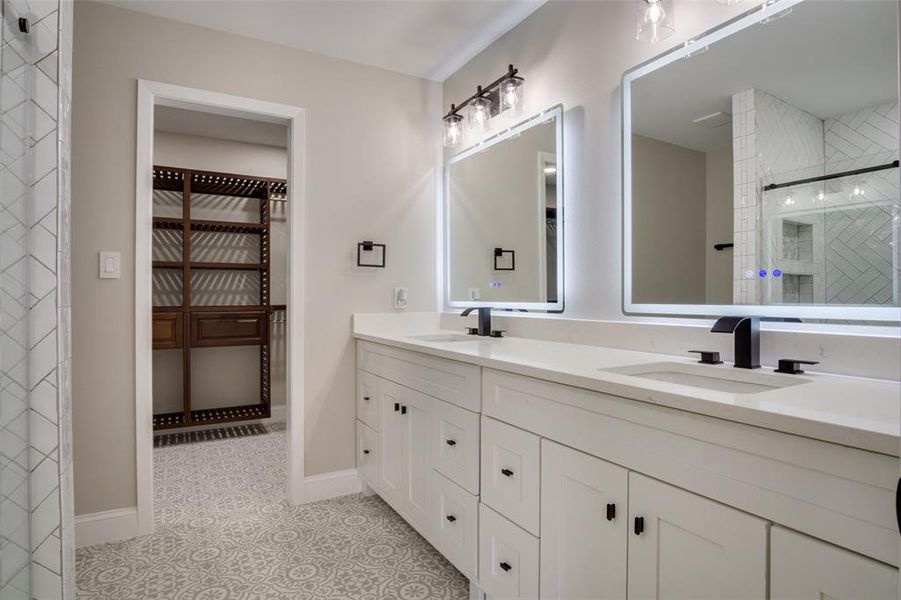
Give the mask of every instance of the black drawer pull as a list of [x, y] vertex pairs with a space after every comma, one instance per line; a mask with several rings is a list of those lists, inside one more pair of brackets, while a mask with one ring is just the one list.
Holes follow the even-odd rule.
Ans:
[[401, 414], [404, 415], [407, 413], [407, 409], [406, 405], [402, 405], [401, 408]]
[[501, 569], [502, 569], [506, 572], [510, 571], [512, 568], [510, 564], [506, 562], [501, 562], [499, 565]]
[[363, 450], [363, 454], [365, 455], [369, 455], [370, 454], [370, 450]]
[[457, 442], [455, 440], [449, 439], [447, 441], [446, 439], [446, 444], [450, 446], [455, 446]]
[[514, 473], [513, 472], [513, 471], [507, 468], [500, 469], [502, 474], [508, 477], [512, 477]]
[[370, 397], [368, 396], [364, 396], [363, 399], [365, 401], [370, 401]]
[[615, 518], [615, 504], [609, 502], [606, 506], [606, 519], [609, 521], [613, 521]]
[[447, 515], [446, 517], [447, 521], [448, 521], [452, 523], [456, 521], [456, 517], [452, 515]]
[[640, 535], [644, 530], [644, 517], [635, 517], [634, 522], [634, 531], [635, 535]]
[[394, 411], [396, 412], [400, 410], [400, 404], [398, 403], [394, 403]]

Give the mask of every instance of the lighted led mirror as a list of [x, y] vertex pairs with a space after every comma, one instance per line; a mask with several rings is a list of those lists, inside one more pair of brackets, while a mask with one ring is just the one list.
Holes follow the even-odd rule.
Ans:
[[563, 110], [558, 105], [450, 158], [445, 165], [445, 246], [446, 305], [450, 308], [481, 306], [517, 310], [562, 311], [563, 307]]
[[898, 3], [879, 0], [844, 2], [778, 0], [761, 6], [623, 75], [624, 305], [625, 312], [682, 315], [752, 314], [767, 317], [893, 322], [901, 320], [901, 201], [899, 197]]

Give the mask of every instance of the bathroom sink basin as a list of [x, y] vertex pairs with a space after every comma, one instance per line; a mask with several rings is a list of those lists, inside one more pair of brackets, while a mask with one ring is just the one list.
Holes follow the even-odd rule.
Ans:
[[693, 364], [661, 362], [605, 369], [599, 369], [606, 372], [617, 373], [641, 378], [710, 390], [741, 394], [754, 394], [804, 384], [810, 380], [794, 376], [779, 376], [755, 370], [736, 369], [729, 367]]
[[411, 339], [428, 342], [453, 342], [474, 341], [480, 338], [464, 334], [457, 334], [450, 333], [446, 334], [434, 334], [411, 336], [406, 336]]

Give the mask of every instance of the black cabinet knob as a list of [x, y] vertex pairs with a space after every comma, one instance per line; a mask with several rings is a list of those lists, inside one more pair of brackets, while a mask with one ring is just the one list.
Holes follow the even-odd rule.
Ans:
[[500, 470], [502, 474], [508, 477], [512, 477], [513, 473], [513, 471], [507, 468], [504, 468]]
[[644, 517], [635, 517], [634, 522], [634, 531], [635, 535], [640, 535], [644, 530]]
[[505, 562], [501, 562], [499, 565], [501, 569], [505, 571], [506, 572], [511, 571], [512, 567], [509, 563]]
[[606, 520], [611, 521], [615, 519], [615, 504], [609, 502], [606, 506]]
[[396, 412], [400, 410], [400, 404], [398, 403], [394, 403], [394, 411]]
[[456, 517], [452, 515], [447, 515], [446, 517], [447, 521], [448, 521], [452, 523], [456, 521]]
[[401, 408], [401, 414], [404, 415], [407, 413], [407, 409], [406, 405], [402, 405]]
[[455, 440], [449, 439], [447, 441], [446, 439], [446, 444], [450, 446], [455, 446], [457, 442]]
[[370, 454], [370, 450], [363, 450], [363, 454], [365, 455], [369, 455]]

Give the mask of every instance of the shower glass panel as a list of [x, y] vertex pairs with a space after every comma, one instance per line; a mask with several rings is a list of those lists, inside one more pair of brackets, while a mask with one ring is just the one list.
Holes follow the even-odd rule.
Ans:
[[12, 28], [11, 15], [7, 2], [3, 2], [2, 44], [0, 48], [0, 194], [0, 600], [30, 599], [30, 572], [31, 550], [30, 529], [27, 372], [26, 349], [27, 345], [28, 279], [26, 274], [28, 187], [32, 158], [27, 140], [34, 117], [28, 91], [33, 89], [33, 65], [18, 54], [27, 40]]
[[901, 249], [899, 243], [901, 204], [897, 164], [893, 155], [880, 154], [856, 158], [853, 163], [827, 164], [825, 172], [813, 177], [819, 181], [803, 182], [810, 177], [809, 171], [780, 174], [777, 180], [802, 182], [763, 190], [761, 241], [765, 264], [772, 267], [771, 276], [764, 280], [763, 297], [764, 304], [825, 304], [898, 306], [901, 299]]

